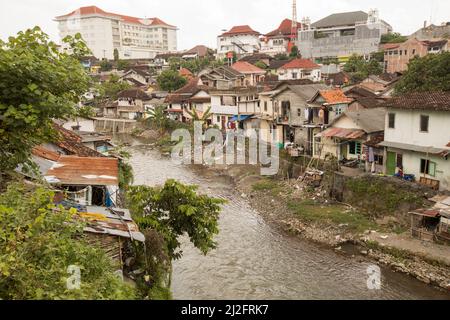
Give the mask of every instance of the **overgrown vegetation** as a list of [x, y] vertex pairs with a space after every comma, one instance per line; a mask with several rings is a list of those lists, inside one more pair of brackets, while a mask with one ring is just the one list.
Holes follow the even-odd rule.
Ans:
[[394, 43], [402, 43], [408, 40], [408, 38], [407, 36], [403, 36], [399, 33], [394, 32], [390, 32], [381, 36], [381, 44]]
[[348, 180], [345, 185], [345, 188], [349, 191], [345, 201], [357, 205], [361, 208], [365, 208], [365, 211], [370, 214], [378, 217], [395, 213], [403, 206], [406, 205], [411, 208], [415, 207], [416, 208], [424, 205], [424, 198], [415, 192], [405, 190], [397, 186], [375, 178], [354, 178]]
[[[118, 268], [103, 250], [89, 244], [83, 239], [83, 224], [74, 219], [75, 212], [65, 210], [61, 207], [57, 208], [53, 203], [53, 192], [41, 187], [34, 188], [17, 183], [9, 185], [8, 191], [0, 195], [0, 263], [0, 299], [16, 299], [86, 299], [90, 300], [107, 299], [115, 300], [120, 299], [135, 299], [134, 289], [125, 283], [114, 273]], [[80, 289], [68, 290], [67, 283], [71, 275], [68, 271], [69, 266], [77, 266], [81, 268]]]
[[294, 200], [288, 202], [288, 207], [302, 220], [313, 223], [331, 223], [337, 226], [341, 225], [345, 226], [348, 230], [358, 233], [361, 233], [367, 230], [375, 230], [379, 228], [375, 221], [374, 221], [364, 214], [352, 210], [342, 205], [320, 204], [311, 200], [299, 201], [292, 201]]
[[344, 67], [344, 71], [350, 74], [352, 82], [360, 82], [366, 78], [370, 75], [378, 75], [383, 73], [383, 69], [379, 61], [373, 58], [368, 61], [362, 56], [352, 55], [349, 60]]
[[450, 91], [450, 52], [445, 52], [438, 54], [430, 54], [422, 58], [417, 57], [411, 60], [408, 66], [408, 69], [395, 87], [395, 94], [401, 94], [415, 92], [440, 91]]
[[157, 78], [157, 82], [160, 88], [165, 91], [172, 92], [177, 90], [181, 88], [187, 84], [187, 80], [182, 76], [180, 75], [178, 71], [170, 69], [171, 70], [166, 70], [161, 73]]

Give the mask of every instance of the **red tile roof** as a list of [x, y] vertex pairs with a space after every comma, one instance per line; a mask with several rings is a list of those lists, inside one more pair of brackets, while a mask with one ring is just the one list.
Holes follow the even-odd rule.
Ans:
[[264, 70], [256, 66], [245, 61], [238, 61], [231, 66], [231, 67], [235, 70], [242, 73], [259, 73], [264, 74], [265, 72]]
[[349, 103], [353, 101], [352, 99], [345, 96], [344, 92], [340, 89], [336, 89], [332, 90], [322, 90], [320, 91], [320, 95], [325, 99], [326, 103], [330, 104], [345, 103]]
[[252, 29], [250, 26], [246, 25], [241, 25], [243, 26], [235, 26], [233, 27], [228, 31], [222, 34], [221, 36], [229, 36], [243, 34], [259, 35], [260, 33]]
[[[89, 6], [87, 7], [82, 7], [76, 10], [75, 10], [68, 14], [56, 17], [56, 19], [63, 19], [71, 16], [84, 15], [98, 15], [106, 17], [120, 18], [122, 20], [128, 23], [144, 25], [162, 25], [170, 27], [175, 27], [168, 24], [156, 17], [152, 18], [147, 18], [145, 19], [136, 17], [129, 16], [118, 14], [107, 12], [95, 6]], [[149, 23], [144, 22], [147, 20]]]
[[57, 141], [54, 142], [58, 147], [64, 150], [68, 153], [72, 155], [76, 155], [80, 157], [104, 157], [102, 154], [96, 151], [89, 148], [82, 143], [82, 138], [72, 131], [66, 129], [54, 123], [54, 128], [57, 132], [59, 136]]
[[[278, 28], [266, 34], [266, 37], [273, 37], [281, 35], [286, 36], [290, 36], [292, 31], [292, 20], [288, 19], [284, 19], [286, 20], [283, 20]], [[299, 23], [298, 22], [298, 27], [301, 28], [301, 24]]]
[[312, 61], [307, 59], [303, 59], [297, 58], [299, 59], [295, 59], [284, 65], [279, 69], [316, 69], [321, 67]]
[[450, 111], [450, 92], [413, 92], [393, 97], [393, 98], [386, 101], [382, 106], [385, 107], [390, 107], [404, 109], [423, 110], [446, 111]]
[[181, 68], [179, 72], [180, 75], [187, 78], [192, 78], [193, 76], [192, 72], [186, 68]]

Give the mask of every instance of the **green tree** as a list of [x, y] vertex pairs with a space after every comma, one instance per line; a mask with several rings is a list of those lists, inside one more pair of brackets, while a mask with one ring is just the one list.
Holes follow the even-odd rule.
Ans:
[[408, 66], [408, 69], [395, 87], [396, 94], [415, 92], [438, 91], [450, 91], [450, 51], [438, 54], [430, 54], [421, 58], [417, 57], [411, 60]]
[[120, 70], [124, 70], [128, 68], [129, 68], [130, 64], [130, 62], [126, 60], [118, 60], [117, 63], [117, 69]]
[[351, 78], [352, 78], [352, 82], [357, 82], [361, 81], [366, 78], [370, 75], [377, 75], [382, 74], [383, 70], [380, 64], [376, 59], [372, 59], [368, 61], [365, 60], [364, 57], [356, 55], [352, 55], [349, 60], [344, 67], [344, 71], [350, 74]]
[[159, 86], [162, 90], [172, 92], [177, 90], [186, 85], [187, 81], [185, 78], [179, 75], [178, 71], [172, 70], [166, 70], [161, 73], [158, 77], [157, 82]]
[[103, 59], [100, 64], [100, 70], [103, 72], [107, 72], [112, 70], [113, 69], [113, 65], [109, 60], [105, 59]]
[[198, 187], [185, 185], [173, 180], [168, 180], [163, 187], [134, 186], [130, 188], [127, 194], [127, 202], [133, 214], [135, 220], [143, 230], [148, 229], [153, 229], [159, 232], [164, 238], [167, 245], [168, 253], [171, 259], [178, 259], [182, 257], [182, 252], [179, 250], [180, 246], [179, 237], [185, 234], [189, 236], [190, 240], [203, 254], [207, 254], [210, 250], [216, 248], [216, 243], [213, 237], [219, 233], [218, 224], [219, 213], [224, 200], [212, 198], [205, 195], [201, 195], [197, 194]]
[[69, 48], [71, 56], [74, 57], [79, 60], [92, 54], [91, 50], [88, 48], [80, 33], [78, 33], [73, 36], [68, 35], [63, 39], [63, 43], [65, 43], [68, 48]]
[[297, 58], [299, 55], [299, 50], [297, 46], [293, 46], [289, 55], [290, 58]]
[[408, 38], [407, 36], [403, 36], [399, 33], [393, 32], [389, 33], [388, 33], [381, 36], [381, 44], [392, 43], [402, 43], [408, 40]]
[[[35, 188], [21, 184], [11, 184], [7, 191], [0, 196], [0, 264], [0, 298], [7, 300], [21, 299], [26, 300], [36, 299], [55, 300], [75, 299], [80, 300], [104, 300], [131, 299], [135, 298], [135, 291], [115, 275], [114, 271], [118, 268], [103, 250], [88, 243], [83, 234], [83, 224], [74, 218], [75, 210], [66, 211], [61, 207], [57, 208], [53, 203], [53, 192], [41, 187]], [[75, 290], [68, 290], [67, 281], [71, 275], [68, 271], [69, 266], [77, 266], [81, 268], [80, 288]]]
[[[78, 56], [59, 52], [57, 44], [49, 41], [48, 36], [37, 27], [10, 38], [8, 42], [0, 41], [0, 172], [13, 169], [19, 164], [28, 163], [32, 147], [54, 138], [54, 130], [52, 124], [52, 119], [67, 118], [75, 114], [75, 105], [80, 101], [80, 97], [89, 89], [89, 77], [78, 60]], [[78, 46], [80, 40], [73, 39], [72, 45], [77, 48], [83, 47], [83, 42]]]
[[76, 115], [74, 118], [78, 117], [85, 118], [90, 118], [95, 117], [96, 113], [92, 107], [85, 105], [80, 107], [79, 106], [76, 110]]
[[116, 75], [111, 75], [109, 80], [97, 86], [96, 88], [98, 92], [97, 102], [107, 100], [113, 101], [117, 100], [119, 92], [132, 88], [131, 87], [127, 82], [120, 81], [120, 78]]
[[114, 50], [114, 61], [117, 62], [118, 62], [120, 58], [119, 56], [119, 52], [117, 48], [115, 49]]

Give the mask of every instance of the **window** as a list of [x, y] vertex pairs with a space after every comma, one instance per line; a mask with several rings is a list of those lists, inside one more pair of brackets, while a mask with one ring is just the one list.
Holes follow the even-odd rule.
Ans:
[[300, 107], [299, 109], [298, 107], [297, 112], [298, 117], [301, 117], [302, 113], [302, 109]]
[[221, 121], [221, 116], [217, 116], [217, 122], [220, 123]]
[[349, 154], [354, 155], [360, 155], [361, 153], [361, 143], [359, 142], [358, 142], [353, 141], [349, 142]]
[[388, 116], [389, 117], [388, 122], [388, 127], [391, 129], [395, 129], [395, 123], [396, 117], [395, 113], [389, 113]]
[[436, 175], [436, 163], [429, 160], [423, 159], [421, 159], [421, 173], [424, 174], [435, 177]]
[[292, 78], [295, 79], [299, 78], [298, 77], [298, 74], [295, 72], [292, 73]]
[[427, 115], [421, 115], [420, 118], [420, 131], [425, 133], [429, 132], [429, 116]]
[[382, 166], [384, 163], [384, 156], [382, 155], [375, 155], [374, 158], [376, 164]]
[[264, 103], [264, 111], [267, 112], [268, 110], [268, 104], [266, 100]]

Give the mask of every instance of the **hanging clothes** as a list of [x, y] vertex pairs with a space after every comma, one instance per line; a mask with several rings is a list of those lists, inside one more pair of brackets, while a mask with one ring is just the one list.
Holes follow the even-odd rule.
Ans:
[[369, 149], [369, 161], [370, 163], [374, 163], [375, 161], [375, 157], [374, 150], [371, 146]]
[[305, 119], [309, 121], [309, 108], [306, 108], [305, 111]]
[[324, 109], [320, 109], [318, 115], [320, 119], [324, 119], [325, 115], [325, 113]]

